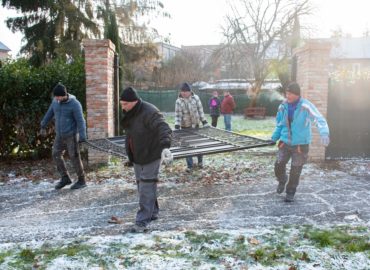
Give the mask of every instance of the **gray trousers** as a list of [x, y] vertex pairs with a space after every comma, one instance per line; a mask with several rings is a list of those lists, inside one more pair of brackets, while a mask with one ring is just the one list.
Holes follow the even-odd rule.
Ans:
[[136, 224], [140, 226], [145, 226], [158, 217], [159, 207], [157, 197], [157, 187], [158, 177], [160, 165], [160, 158], [148, 164], [142, 165], [134, 163], [134, 169], [137, 185], [139, 197], [139, 209], [136, 216]]
[[[309, 147], [309, 145], [304, 145], [290, 146], [285, 144], [281, 142], [279, 143], [279, 147], [277, 159], [275, 163], [275, 168], [274, 168], [277, 179], [280, 183], [286, 183], [287, 179], [289, 181], [286, 187], [286, 193], [294, 195], [299, 182], [300, 175], [304, 164], [307, 162]], [[287, 178], [286, 171], [286, 166], [291, 158], [291, 167], [289, 175], [289, 179]]]
[[81, 159], [79, 145], [77, 140], [78, 136], [77, 134], [63, 138], [56, 136], [54, 142], [52, 152], [53, 159], [57, 167], [57, 169], [62, 178], [64, 176], [70, 176], [66, 167], [63, 155], [64, 155], [66, 150], [67, 150], [70, 159], [71, 159], [74, 169], [76, 173], [79, 178], [84, 177], [85, 173]]

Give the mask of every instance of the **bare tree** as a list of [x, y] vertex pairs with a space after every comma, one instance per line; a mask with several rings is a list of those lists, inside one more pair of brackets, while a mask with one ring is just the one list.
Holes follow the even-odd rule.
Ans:
[[186, 81], [191, 83], [200, 80], [204, 80], [205, 74], [201, 60], [201, 58], [198, 54], [186, 51], [182, 51], [181, 53], [176, 54], [176, 56], [167, 62], [163, 63], [161, 67], [155, 70], [155, 74], [153, 74], [153, 80], [156, 82], [157, 86], [166, 87], [175, 87], [180, 83]]
[[254, 77], [253, 87], [250, 92], [252, 96], [252, 106], [254, 106], [259, 92], [264, 81], [271, 71], [272, 64], [272, 60], [279, 60], [285, 60], [284, 58], [291, 54], [291, 49], [295, 41], [293, 33], [294, 26], [297, 18], [309, 14], [311, 10], [308, 0], [241, 0], [230, 3], [231, 11], [231, 15], [226, 16], [226, 26], [223, 30], [225, 36], [228, 44], [240, 51], [241, 55], [245, 56], [245, 60]]

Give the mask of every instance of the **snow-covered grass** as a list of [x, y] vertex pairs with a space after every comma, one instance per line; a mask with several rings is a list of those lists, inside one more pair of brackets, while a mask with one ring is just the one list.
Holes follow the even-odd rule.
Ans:
[[84, 237], [77, 239], [70, 239], [63, 241], [33, 242], [29, 243], [0, 245], [0, 269], [148, 269], [291, 269], [341, 269], [362, 270], [369, 269], [370, 261], [370, 231], [368, 227], [326, 227], [298, 226], [286, 226], [284, 227], [269, 227], [238, 230], [222, 230], [176, 231], [162, 232], [156, 231], [146, 234], [129, 234], [118, 236], [94, 237]]
[[[243, 118], [245, 117], [241, 115], [232, 115], [232, 131], [246, 135], [257, 137], [263, 139], [270, 139], [275, 123], [275, 117], [267, 117], [264, 119]], [[174, 113], [165, 113], [164, 115], [167, 122], [174, 129]], [[222, 114], [218, 119], [218, 123], [217, 128], [224, 129], [224, 122]], [[208, 123], [211, 123], [211, 119], [209, 115], [206, 116]]]

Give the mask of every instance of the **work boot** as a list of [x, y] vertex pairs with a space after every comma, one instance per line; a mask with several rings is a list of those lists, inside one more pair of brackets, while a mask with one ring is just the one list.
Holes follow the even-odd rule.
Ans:
[[79, 177], [77, 182], [72, 185], [71, 188], [72, 189], [78, 189], [86, 187], [85, 177], [83, 176], [81, 177]]
[[59, 181], [55, 187], [56, 190], [58, 190], [66, 186], [66, 185], [70, 185], [72, 182], [69, 176], [67, 175], [64, 176], [63, 175], [60, 181]]
[[129, 232], [134, 233], [144, 233], [149, 231], [147, 227], [142, 225], [141, 225], [136, 224], [132, 226], [129, 230]]
[[294, 194], [291, 193], [287, 193], [286, 195], [285, 202], [293, 202], [294, 200]]

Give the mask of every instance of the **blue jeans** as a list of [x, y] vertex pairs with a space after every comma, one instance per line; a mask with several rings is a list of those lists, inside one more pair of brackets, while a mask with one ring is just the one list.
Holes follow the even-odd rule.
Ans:
[[[186, 161], [187, 165], [188, 168], [192, 168], [193, 166], [193, 157], [186, 157]], [[203, 156], [202, 155], [198, 155], [197, 157], [198, 159], [198, 164], [202, 164], [203, 160]]]
[[231, 131], [231, 114], [224, 114], [224, 118], [225, 130], [230, 131]]

